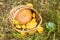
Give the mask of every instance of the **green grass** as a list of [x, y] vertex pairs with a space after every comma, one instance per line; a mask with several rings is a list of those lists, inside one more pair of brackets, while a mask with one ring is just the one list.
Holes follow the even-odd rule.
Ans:
[[[0, 40], [53, 40], [54, 38], [53, 39], [54, 34], [52, 32], [50, 35], [49, 39], [46, 39], [48, 32], [45, 27], [45, 23], [50, 22], [50, 21], [55, 23], [57, 25], [57, 29], [55, 33], [55, 40], [60, 40], [60, 0], [44, 0], [46, 1], [42, 0], [0, 0]], [[16, 32], [15, 31], [15, 30], [12, 29], [10, 24], [8, 20], [8, 17], [10, 10], [16, 6], [25, 4], [25, 2], [29, 2], [33, 4], [35, 9], [40, 13], [43, 19], [43, 21], [42, 25], [45, 29], [45, 31], [42, 35], [38, 33], [36, 33], [33, 35], [25, 37], [18, 37], [18, 38], [14, 36], [11, 35]]]

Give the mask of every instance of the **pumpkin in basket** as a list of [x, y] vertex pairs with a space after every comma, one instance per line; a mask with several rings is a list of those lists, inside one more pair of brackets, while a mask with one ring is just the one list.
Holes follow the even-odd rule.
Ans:
[[25, 9], [27, 8], [23, 9], [20, 11], [19, 12], [16, 16], [17, 21], [18, 20], [20, 24], [25, 24], [31, 20], [32, 18], [32, 13], [30, 9]]

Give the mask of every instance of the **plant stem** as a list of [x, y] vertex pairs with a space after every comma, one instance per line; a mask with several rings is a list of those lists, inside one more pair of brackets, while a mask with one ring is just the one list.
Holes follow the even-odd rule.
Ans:
[[48, 34], [47, 39], [48, 39], [50, 34], [52, 31], [52, 30], [48, 32]]
[[55, 34], [54, 32], [53, 40], [55, 40]]

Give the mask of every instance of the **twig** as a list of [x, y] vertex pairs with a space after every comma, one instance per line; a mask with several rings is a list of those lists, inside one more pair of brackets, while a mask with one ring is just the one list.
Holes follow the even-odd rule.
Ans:
[[55, 40], [55, 34], [54, 32], [53, 40]]
[[0, 5], [4, 5], [1, 1], [0, 4]]

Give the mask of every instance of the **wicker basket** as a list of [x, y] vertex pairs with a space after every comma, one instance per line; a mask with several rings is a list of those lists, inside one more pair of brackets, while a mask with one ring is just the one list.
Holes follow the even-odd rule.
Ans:
[[[27, 33], [36, 31], [36, 29], [37, 29], [40, 24], [41, 26], [42, 20], [42, 18], [40, 14], [33, 8], [29, 6], [25, 5], [20, 5], [16, 7], [11, 10], [9, 16], [9, 22], [11, 23], [12, 27], [13, 28], [19, 32], [27, 32]], [[36, 17], [38, 24], [36, 27], [31, 30], [26, 29], [28, 30], [21, 29], [23, 30], [16, 29], [12, 21], [14, 18], [15, 20], [15, 18], [17, 14], [20, 10], [25, 9], [23, 8], [27, 8], [30, 9], [36, 13]]]

